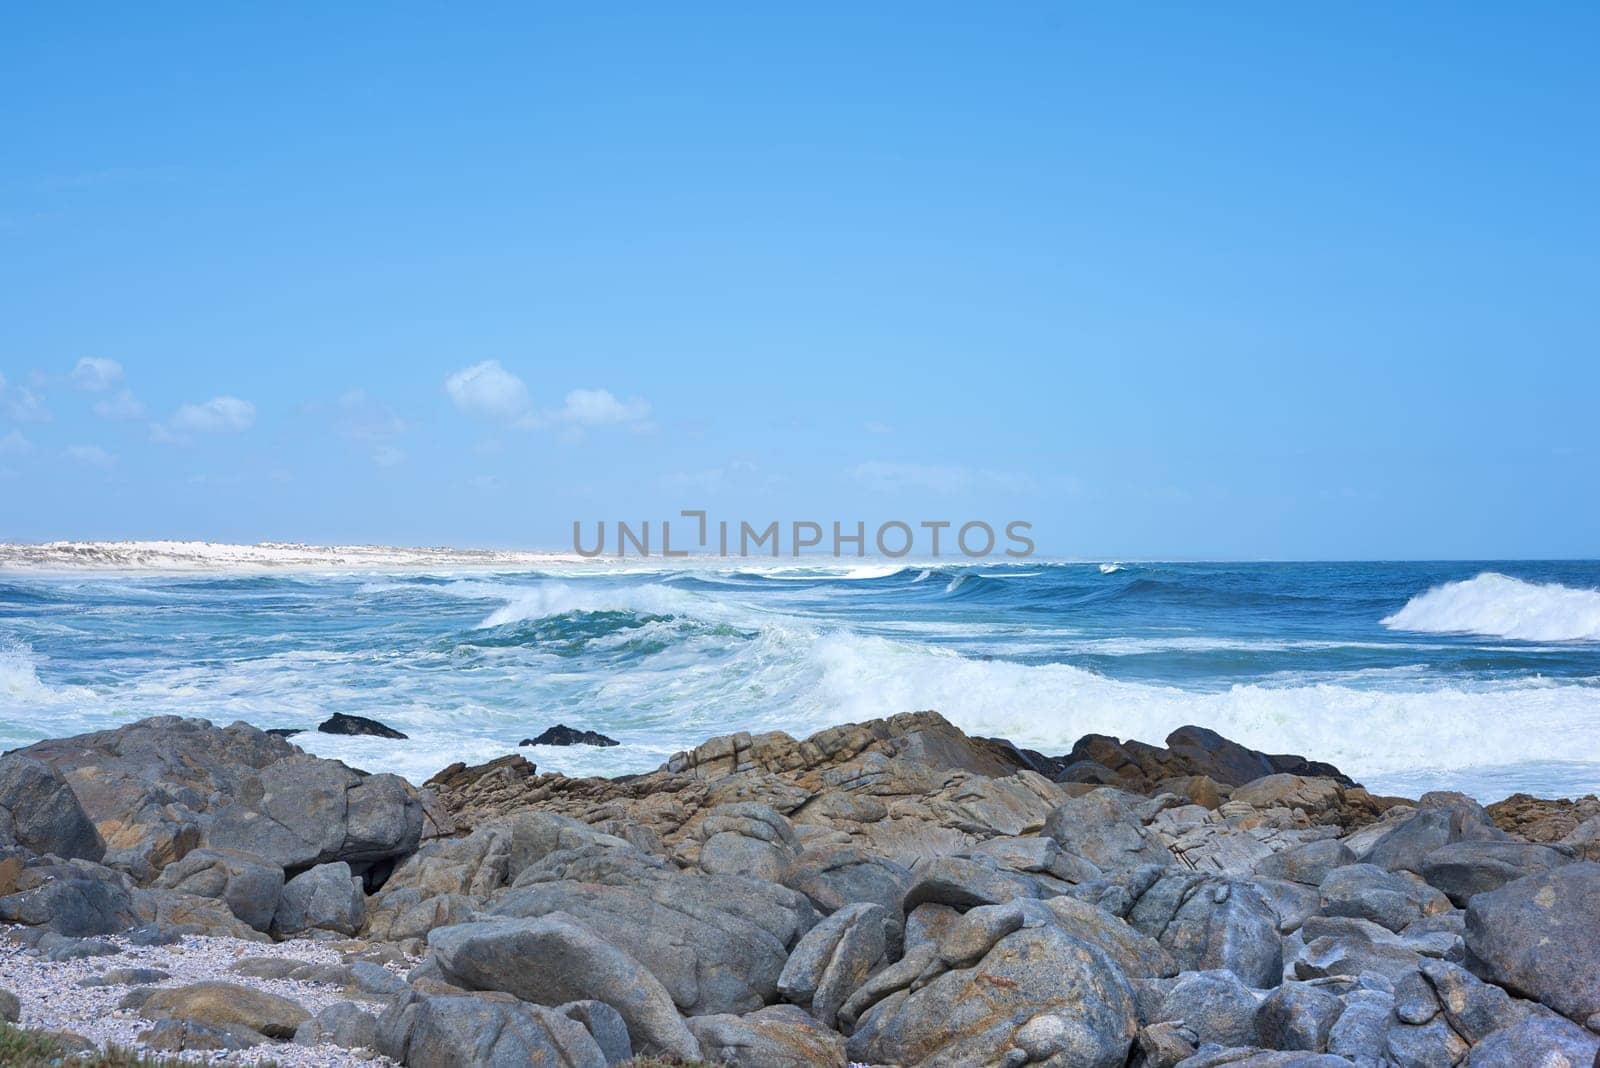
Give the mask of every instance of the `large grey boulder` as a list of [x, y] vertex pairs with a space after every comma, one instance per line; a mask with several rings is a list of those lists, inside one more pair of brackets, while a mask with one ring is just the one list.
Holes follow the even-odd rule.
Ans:
[[1050, 813], [1044, 827], [1044, 834], [1055, 840], [1063, 851], [1083, 858], [1104, 870], [1131, 868], [1147, 864], [1169, 865], [1174, 863], [1173, 853], [1144, 827], [1142, 812], [1149, 802], [1117, 789], [1105, 786], [1065, 802]]
[[680, 1010], [688, 1015], [749, 1012], [777, 999], [777, 981], [793, 945], [819, 918], [806, 896], [773, 883], [732, 876], [715, 876], [673, 869], [664, 862], [631, 849], [582, 848], [555, 852], [521, 873], [514, 888], [503, 893], [487, 912], [495, 916], [533, 918], [562, 911], [648, 969], [665, 987]]
[[1278, 915], [1260, 891], [1248, 880], [1177, 875], [1163, 878], [1141, 897], [1130, 916], [1134, 926], [1156, 938], [1183, 971], [1223, 968], [1233, 972], [1249, 986], [1262, 989], [1277, 985], [1283, 975], [1282, 946]]
[[144, 880], [197, 846], [241, 850], [290, 870], [339, 859], [362, 864], [413, 852], [422, 828], [422, 804], [415, 790], [395, 775], [363, 775], [338, 762], [309, 756], [286, 741], [241, 722], [219, 728], [204, 720], [162, 716], [140, 720], [114, 729], [36, 743], [18, 752], [48, 764], [64, 777], [105, 843], [107, 858]]
[[1261, 877], [1317, 886], [1329, 872], [1336, 868], [1357, 863], [1357, 856], [1347, 845], [1336, 839], [1328, 838], [1309, 842], [1299, 846], [1269, 855], [1256, 863], [1253, 870]]
[[1469, 901], [1466, 916], [1466, 942], [1469, 966], [1484, 977], [1517, 994], [1538, 1000], [1580, 1024], [1600, 1010], [1600, 863], [1582, 861], [1519, 879], [1491, 892], [1478, 894]]
[[164, 868], [156, 884], [159, 888], [222, 900], [239, 919], [259, 931], [269, 930], [285, 880], [282, 868], [249, 854], [223, 850], [197, 849]]
[[1450, 907], [1448, 899], [1440, 892], [1411, 875], [1389, 871], [1371, 864], [1356, 864], [1334, 869], [1325, 876], [1320, 885], [1322, 911], [1329, 916], [1356, 917], [1369, 920], [1393, 931], [1399, 931], [1420, 919], [1447, 911]]
[[1568, 1020], [1551, 1016], [1547, 1017], [1530, 1017], [1519, 1023], [1489, 1034], [1474, 1047], [1464, 1063], [1464, 1068], [1592, 1068], [1600, 1054], [1600, 1037]]
[[633, 1059], [632, 1043], [626, 1021], [616, 1009], [602, 1001], [583, 999], [555, 1006], [555, 1011], [582, 1024], [594, 1039], [609, 1065], [620, 1065]]
[[1385, 1063], [1387, 1056], [1387, 1037], [1394, 1010], [1394, 994], [1380, 989], [1359, 987], [1343, 996], [1344, 1009], [1329, 1030], [1327, 1049], [1329, 1053], [1341, 1056], [1363, 1068], [1376, 1068]]
[[[910, 1065], [1008, 1064], [1034, 1063], [1072, 1065], [1084, 1068], [1122, 1068], [1138, 1027], [1132, 988], [1112, 958], [1098, 947], [1075, 937], [1055, 923], [1030, 918], [1031, 925], [1004, 934], [1005, 926], [975, 922], [974, 913], [992, 912], [997, 916], [1030, 911], [1019, 904], [976, 908], [948, 932], [923, 970], [900, 989], [879, 988], [881, 999], [861, 1013], [847, 1047], [853, 1061]], [[1000, 936], [983, 952], [973, 937], [985, 925]], [[973, 960], [969, 966], [953, 967], [951, 963]]]
[[59, 934], [74, 937], [114, 934], [133, 926], [137, 920], [132, 882], [126, 875], [84, 860], [60, 861], [47, 858], [33, 858], [18, 872], [14, 892], [0, 899], [0, 921], [45, 927]]
[[392, 1001], [377, 1024], [377, 1050], [409, 1068], [527, 1068], [530, 1064], [565, 1068], [608, 1068], [605, 1055], [583, 1024], [549, 1008], [527, 1004], [505, 995], [472, 995], [425, 994], [407, 990]]
[[737, 802], [716, 806], [705, 817], [697, 831], [701, 840], [698, 858], [699, 867], [708, 874], [739, 875], [775, 882], [781, 878], [789, 862], [801, 851], [799, 842], [788, 819], [768, 805], [755, 802]]
[[1256, 1032], [1256, 1019], [1261, 999], [1230, 971], [1217, 969], [1184, 973], [1161, 995], [1148, 1022], [1180, 1022], [1194, 1033], [1199, 1042], [1234, 1047], [1252, 1045]]
[[742, 1016], [723, 1014], [690, 1018], [688, 1024], [698, 1040], [704, 1055], [714, 1063], [742, 1066], [746, 1068], [845, 1068], [847, 1062], [844, 1036], [823, 1026], [795, 1005], [770, 1006]]
[[1134, 928], [1122, 919], [1090, 903], [1066, 896], [1060, 896], [1045, 900], [1039, 904], [1052, 918], [1074, 936], [1098, 946], [1110, 955], [1129, 978], [1170, 976], [1178, 972], [1178, 965], [1160, 943]]
[[513, 836], [506, 827], [480, 827], [464, 837], [430, 841], [399, 862], [383, 885], [385, 896], [402, 890], [414, 891], [415, 900], [446, 894], [482, 896], [505, 887], [513, 876], [510, 870]]
[[1021, 898], [1038, 898], [1038, 887], [1030, 878], [1005, 868], [988, 856], [963, 857], [953, 855], [918, 861], [912, 868], [913, 882], [900, 906], [906, 914], [925, 903], [943, 904], [960, 909], [1003, 903]]
[[365, 936], [374, 940], [396, 942], [414, 938], [425, 939], [430, 931], [437, 927], [467, 922], [475, 911], [483, 907], [484, 899], [473, 895], [449, 893], [425, 897], [415, 888], [407, 888], [389, 892], [386, 885], [384, 894], [373, 899], [368, 906]]
[[363, 863], [406, 854], [416, 848], [422, 828], [422, 803], [411, 786], [395, 775], [362, 775], [338, 762], [299, 754], [266, 767], [252, 778], [249, 791], [237, 801], [221, 806], [202, 830], [205, 845], [253, 853], [289, 869], [332, 862]]
[[556, 913], [533, 919], [502, 918], [439, 928], [430, 933], [429, 944], [445, 979], [467, 989], [503, 991], [525, 1001], [551, 1005], [590, 999], [610, 1004], [623, 1017], [636, 1052], [695, 1059], [701, 1055], [697, 1043], [680, 1017], [667, 989], [637, 960], [606, 942], [570, 916]]
[[149, 1020], [173, 1019], [198, 1022], [207, 1026], [244, 1027], [270, 1038], [288, 1039], [293, 1037], [298, 1027], [310, 1018], [310, 1014], [296, 1002], [265, 991], [230, 983], [209, 981], [178, 987], [158, 989], [145, 999], [139, 1009], [140, 1015]]
[[820, 849], [804, 851], [790, 861], [779, 881], [784, 885], [806, 895], [820, 912], [828, 913], [853, 903], [873, 902], [898, 915], [903, 901], [914, 880], [910, 869], [894, 861], [866, 853], [858, 849]]
[[1456, 906], [1464, 908], [1473, 896], [1496, 889], [1519, 878], [1549, 870], [1572, 862], [1572, 857], [1567, 853], [1547, 845], [1525, 842], [1474, 839], [1454, 842], [1427, 854], [1419, 871], [1426, 882], [1445, 893]]
[[98, 862], [104, 857], [105, 848], [98, 833], [65, 779], [47, 763], [16, 753], [0, 757], [0, 845], [19, 845], [39, 854], [53, 854], [64, 859], [81, 859]]
[[808, 1010], [811, 1016], [825, 1027], [835, 1027], [838, 1010], [872, 973], [885, 962], [892, 925], [891, 918], [881, 906], [869, 903], [846, 906], [822, 920], [803, 937], [792, 952], [777, 982], [778, 992], [786, 1000]]
[[341, 861], [317, 866], [298, 875], [284, 884], [271, 924], [272, 933], [280, 937], [287, 937], [318, 928], [353, 936], [365, 922], [365, 902], [359, 878], [353, 876], [349, 865]]
[[377, 1016], [353, 1002], [343, 1001], [326, 1006], [310, 1019], [299, 1025], [292, 1036], [296, 1045], [311, 1045], [330, 1044], [352, 1049], [376, 1047]]
[[1257, 1010], [1255, 1018], [1256, 1040], [1266, 1049], [1326, 1052], [1330, 1032], [1346, 1007], [1337, 996], [1318, 986], [1303, 982], [1289, 982], [1281, 985], [1268, 994]]
[[1458, 793], [1432, 792], [1422, 796], [1415, 811], [1385, 832], [1364, 852], [1358, 850], [1363, 861], [1390, 870], [1403, 870], [1420, 873], [1427, 855], [1446, 845], [1463, 840], [1507, 840], [1509, 836], [1494, 825], [1493, 820], [1483, 808], [1470, 798]]

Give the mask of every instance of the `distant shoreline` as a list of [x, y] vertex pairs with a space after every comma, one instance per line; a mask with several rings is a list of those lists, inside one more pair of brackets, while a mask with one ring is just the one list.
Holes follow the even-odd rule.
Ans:
[[267, 542], [251, 545], [195, 541], [60, 541], [40, 544], [0, 543], [0, 569], [200, 572], [218, 570], [373, 570], [439, 567], [529, 567], [599, 563], [569, 552], [364, 545], [335, 546]]

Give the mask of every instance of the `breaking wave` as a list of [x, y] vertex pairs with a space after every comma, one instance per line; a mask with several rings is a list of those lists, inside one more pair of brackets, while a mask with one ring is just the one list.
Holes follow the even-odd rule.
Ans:
[[1447, 583], [1412, 598], [1403, 608], [1381, 621], [1390, 629], [1434, 633], [1461, 633], [1530, 641], [1600, 641], [1600, 590], [1572, 588], [1555, 583], [1533, 583], [1495, 572], [1485, 572], [1470, 580]]

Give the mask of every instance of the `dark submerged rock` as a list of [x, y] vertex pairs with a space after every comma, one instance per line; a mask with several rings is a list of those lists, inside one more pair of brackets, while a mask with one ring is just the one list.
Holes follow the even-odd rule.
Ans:
[[619, 744], [616, 740], [592, 730], [577, 730], [561, 723], [547, 729], [536, 737], [523, 739], [518, 746], [552, 745], [561, 746], [586, 745], [600, 747], [613, 747]]
[[360, 736], [371, 736], [404, 741], [408, 736], [373, 719], [365, 717], [340, 713], [335, 713], [316, 727], [318, 732], [333, 735]]

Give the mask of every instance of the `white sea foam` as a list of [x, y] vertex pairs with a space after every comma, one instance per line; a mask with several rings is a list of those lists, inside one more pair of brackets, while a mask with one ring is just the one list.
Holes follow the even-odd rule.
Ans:
[[1103, 574], [1113, 574], [1125, 570], [1125, 568], [1120, 562], [1108, 562], [1099, 564], [1099, 571]]
[[1297, 752], [1332, 763], [1379, 786], [1399, 786], [1420, 772], [1569, 759], [1600, 731], [1600, 686], [1532, 680], [1475, 685], [1426, 678], [1345, 679], [1306, 685], [1236, 685], [1221, 692], [1197, 692], [1175, 687], [1115, 680], [1070, 665], [1031, 665], [971, 659], [926, 646], [851, 635], [822, 638], [811, 653], [821, 666], [815, 690], [803, 699], [811, 723], [852, 721], [917, 708], [936, 708], [970, 733], [1002, 736], [1047, 752], [1062, 752], [1084, 734], [1092, 732], [1158, 742], [1179, 725], [1204, 725], [1246, 745], [1271, 752]]
[[1530, 641], [1600, 641], [1600, 590], [1571, 588], [1558, 584], [1533, 583], [1494, 572], [1487, 572], [1467, 581], [1447, 583], [1412, 598], [1403, 608], [1381, 621], [1391, 629], [1435, 633], [1467, 633]]

